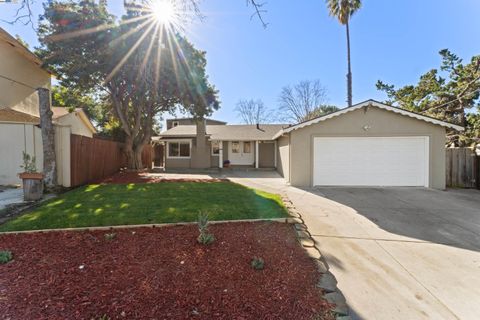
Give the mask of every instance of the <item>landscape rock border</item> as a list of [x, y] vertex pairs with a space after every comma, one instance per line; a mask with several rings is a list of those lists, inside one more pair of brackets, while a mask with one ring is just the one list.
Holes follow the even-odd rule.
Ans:
[[297, 237], [297, 239], [304, 248], [309, 256], [314, 260], [320, 273], [322, 274], [317, 286], [323, 290], [323, 298], [336, 306], [333, 311], [337, 320], [351, 320], [349, 313], [349, 309], [344, 296], [337, 287], [337, 281], [333, 274], [329, 272], [329, 266], [322, 254], [315, 241], [311, 235], [301, 215], [287, 195], [283, 194], [282, 197], [282, 201], [292, 217], [287, 219], [287, 223], [293, 224], [293, 227]]

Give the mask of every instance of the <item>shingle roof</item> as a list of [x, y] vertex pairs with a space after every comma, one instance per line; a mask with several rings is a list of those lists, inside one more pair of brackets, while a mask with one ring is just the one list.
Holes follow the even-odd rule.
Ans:
[[6, 122], [23, 123], [27, 123], [38, 124], [41, 122], [40, 121], [39, 117], [38, 117], [25, 113], [14, 110], [12, 109], [7, 108], [3, 109], [0, 109], [0, 122]]
[[[256, 125], [207, 125], [206, 127], [207, 135], [209, 135], [211, 140], [222, 140], [226, 141], [245, 140], [273, 140], [273, 137], [283, 128], [287, 127], [287, 125], [281, 124], [268, 124], [264, 125], [260, 125], [258, 130]], [[196, 135], [196, 126], [192, 125], [180, 125], [160, 133], [160, 138], [193, 137]]]

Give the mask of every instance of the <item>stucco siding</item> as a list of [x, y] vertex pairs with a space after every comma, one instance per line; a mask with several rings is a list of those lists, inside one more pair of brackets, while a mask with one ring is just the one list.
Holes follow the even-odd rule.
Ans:
[[93, 134], [92, 132], [87, 126], [80, 116], [73, 112], [69, 114], [61, 117], [56, 120], [57, 124], [61, 126], [67, 126], [71, 128], [71, 133], [74, 134], [88, 137], [93, 138]]
[[280, 174], [284, 177], [287, 182], [289, 182], [290, 176], [289, 172], [290, 160], [290, 150], [289, 137], [288, 135], [280, 137], [277, 141], [277, 169]]
[[[445, 189], [445, 128], [422, 121], [373, 107], [356, 110], [337, 117], [320, 122], [291, 132], [290, 140], [291, 170], [290, 177], [292, 186], [311, 186], [313, 182], [313, 137], [329, 137], [336, 136], [347, 137], [351, 136], [368, 137], [382, 136], [386, 137], [393, 136], [429, 136], [429, 188]], [[363, 128], [369, 126], [368, 131]], [[279, 151], [282, 148], [279, 142]], [[284, 158], [280, 156], [280, 162]]]
[[25, 85], [2, 78], [0, 80], [0, 92], [3, 92], [0, 96], [0, 108], [8, 108], [38, 116], [39, 114], [38, 101], [38, 97], [35, 89], [41, 87], [50, 89], [50, 81], [51, 75], [47, 72], [31, 61], [27, 59], [14, 48], [6, 42], [0, 41], [0, 72], [2, 76], [10, 78], [22, 83]]

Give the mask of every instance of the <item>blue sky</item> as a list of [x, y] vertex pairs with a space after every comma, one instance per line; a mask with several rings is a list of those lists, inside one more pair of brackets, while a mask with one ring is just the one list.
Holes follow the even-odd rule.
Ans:
[[[198, 49], [207, 51], [208, 71], [211, 82], [219, 89], [222, 106], [212, 117], [233, 123], [240, 122], [233, 110], [238, 99], [262, 99], [267, 107], [274, 109], [278, 106], [278, 96], [283, 86], [309, 79], [319, 79], [327, 89], [330, 103], [344, 107], [346, 98], [346, 50], [345, 29], [334, 19], [328, 16], [324, 0], [274, 0], [266, 2], [264, 18], [269, 24], [267, 29], [263, 29], [259, 21], [251, 17], [254, 8], [245, 6], [246, 0], [204, 0], [200, 6], [207, 19], [202, 23], [196, 22], [189, 27], [188, 35]], [[386, 97], [374, 87], [378, 79], [398, 85], [415, 83], [421, 74], [439, 65], [439, 49], [448, 48], [466, 60], [480, 53], [479, 35], [480, 31], [480, 1], [476, 0], [364, 0], [362, 9], [353, 17], [351, 25], [354, 103], [371, 98], [382, 100]], [[18, 24], [13, 26], [0, 22], [1, 27], [13, 34], [18, 34], [33, 46], [37, 44], [35, 34], [31, 27]], [[15, 14], [16, 6], [11, 4], [2, 4], [0, 8], [0, 19], [9, 19]], [[121, 15], [121, 0], [110, 0], [110, 7], [115, 14]], [[39, 15], [42, 11], [40, 0], [36, 0], [34, 8]]]

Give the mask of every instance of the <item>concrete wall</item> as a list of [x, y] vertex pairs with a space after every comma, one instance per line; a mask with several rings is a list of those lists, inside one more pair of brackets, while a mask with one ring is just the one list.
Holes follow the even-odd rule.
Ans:
[[[383, 136], [429, 136], [430, 157], [429, 171], [430, 173], [429, 188], [445, 189], [445, 128], [412, 118], [370, 106], [367, 111], [362, 108], [328, 120], [290, 132], [290, 144], [291, 166], [290, 181], [292, 185], [301, 186], [311, 186], [313, 182], [313, 137], [341, 136], [345, 137], [352, 136], [368, 137]], [[363, 128], [367, 124], [371, 127], [367, 132]], [[282, 143], [278, 143], [281, 151]]]
[[41, 130], [33, 124], [28, 124], [0, 123], [0, 185], [17, 185], [21, 184], [21, 179], [19, 179], [17, 175], [24, 170], [20, 167], [23, 163], [23, 151], [31, 155], [36, 157], [36, 165], [38, 170], [42, 172], [43, 166], [43, 150], [42, 145]]
[[59, 125], [64, 126], [69, 126], [71, 129], [71, 133], [73, 134], [80, 135], [88, 137], [93, 138], [93, 134], [92, 132], [81, 118], [82, 117], [74, 112], [73, 112], [61, 117], [56, 119], [56, 121]]
[[277, 141], [277, 169], [280, 174], [284, 177], [287, 182], [289, 182], [290, 178], [290, 170], [289, 172], [290, 164], [290, 153], [289, 136], [281, 136]]
[[13, 47], [4, 41], [0, 41], [0, 75], [13, 79], [26, 85], [23, 85], [0, 77], [0, 108], [11, 108], [19, 111], [38, 116], [39, 114], [38, 101], [38, 97], [36, 92], [36, 88], [42, 87], [51, 89], [50, 81], [51, 75], [33, 62], [29, 60], [22, 55]]

